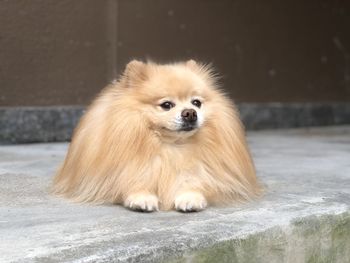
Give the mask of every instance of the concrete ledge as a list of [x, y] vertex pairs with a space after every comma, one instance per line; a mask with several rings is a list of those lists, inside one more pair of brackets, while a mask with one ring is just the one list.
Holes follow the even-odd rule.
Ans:
[[303, 127], [324, 126], [346, 124], [350, 124], [350, 103], [270, 103], [266, 104], [242, 103], [238, 105], [243, 122], [249, 130], [266, 129], [286, 128]]
[[84, 111], [84, 107], [74, 106], [56, 106], [51, 107], [0, 107], [0, 144], [17, 143], [46, 142], [51, 142], [68, 141], [70, 138], [75, 127]]
[[266, 195], [260, 200], [254, 203], [222, 208], [214, 207], [199, 213], [184, 214], [175, 212], [162, 212], [147, 214], [132, 212], [118, 206], [95, 206], [71, 203], [48, 194], [48, 188], [55, 170], [63, 158], [68, 144], [62, 143], [0, 146], [0, 262], [264, 262], [350, 262], [350, 126], [337, 127], [249, 132], [248, 140], [251, 146], [260, 179], [266, 186]]
[[[56, 107], [0, 107], [0, 144], [38, 142], [52, 142], [69, 141], [73, 130], [84, 110], [83, 106], [58, 106]], [[242, 103], [238, 105], [242, 119], [248, 129], [261, 129], [303, 127], [346, 124], [350, 124], [350, 103], [269, 103], [265, 104], [251, 103]]]

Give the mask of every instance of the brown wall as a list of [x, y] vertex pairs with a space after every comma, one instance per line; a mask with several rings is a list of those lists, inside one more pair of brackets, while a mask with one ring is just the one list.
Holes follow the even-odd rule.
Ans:
[[350, 1], [323, 0], [306, 1], [298, 0], [281, 1], [217, 0], [85, 0], [12, 0], [0, 2], [0, 106], [51, 105], [86, 104], [111, 79], [115, 72], [120, 72], [131, 58], [151, 58], [157, 61], [170, 61], [193, 58], [206, 62], [212, 62], [223, 76], [223, 85], [238, 102], [259, 102], [350, 101]]
[[106, 1], [82, 0], [13, 0], [0, 2], [0, 105], [10, 106], [27, 105], [85, 104], [106, 82], [108, 65], [106, 59], [108, 50], [106, 22]]

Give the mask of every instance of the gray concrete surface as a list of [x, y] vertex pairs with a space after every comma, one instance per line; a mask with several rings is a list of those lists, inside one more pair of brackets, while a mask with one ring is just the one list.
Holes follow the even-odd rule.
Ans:
[[61, 143], [0, 146], [0, 262], [217, 262], [350, 262], [350, 126], [338, 127], [291, 130], [250, 132], [249, 138], [259, 177], [266, 186], [266, 195], [260, 200], [252, 203], [223, 208], [210, 208], [202, 212], [186, 214], [174, 212], [161, 212], [149, 214], [132, 212], [118, 206], [98, 206], [74, 204], [48, 194], [48, 188], [55, 169], [62, 160], [67, 148], [67, 144]]

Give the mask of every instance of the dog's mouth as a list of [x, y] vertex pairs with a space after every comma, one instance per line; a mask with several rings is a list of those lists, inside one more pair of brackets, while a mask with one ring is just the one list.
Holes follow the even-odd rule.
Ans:
[[198, 128], [198, 126], [196, 125], [184, 125], [179, 129], [170, 129], [166, 127], [163, 127], [164, 130], [167, 130], [173, 132], [189, 132], [194, 130]]
[[197, 128], [196, 126], [186, 126], [184, 127], [180, 128], [182, 129], [176, 130], [180, 132], [183, 131], [188, 132], [193, 130]]

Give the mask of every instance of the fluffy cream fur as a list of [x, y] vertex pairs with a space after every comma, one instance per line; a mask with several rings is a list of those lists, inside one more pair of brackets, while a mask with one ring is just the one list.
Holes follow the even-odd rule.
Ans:
[[[76, 129], [66, 157], [54, 180], [54, 193], [82, 202], [113, 203], [123, 204], [127, 207], [147, 211], [176, 209], [183, 211], [203, 210], [208, 204], [223, 204], [251, 199], [260, 193], [260, 188], [257, 182], [254, 166], [246, 144], [245, 135], [236, 108], [230, 101], [216, 86], [215, 78], [210, 68], [199, 64], [191, 60], [185, 63], [162, 65], [133, 61], [128, 64], [124, 73], [119, 81], [106, 87], [87, 110]], [[178, 113], [185, 108], [195, 108], [198, 112], [199, 127], [192, 131], [177, 131]], [[166, 112], [159, 105], [165, 100], [176, 101], [176, 107]], [[190, 101], [197, 97], [203, 104], [198, 110]]]

